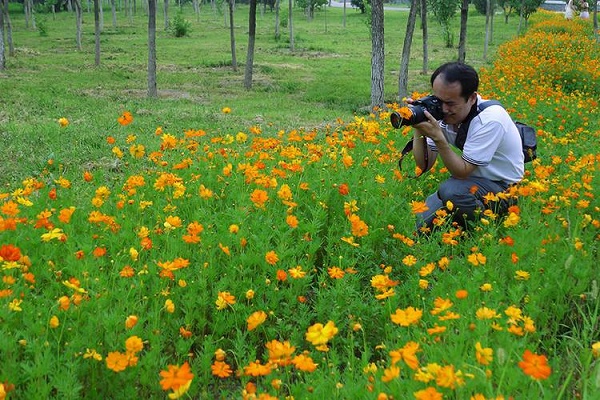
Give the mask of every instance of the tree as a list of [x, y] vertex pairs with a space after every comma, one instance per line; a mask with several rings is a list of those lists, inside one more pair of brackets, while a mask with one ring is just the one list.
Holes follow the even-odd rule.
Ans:
[[372, 0], [371, 17], [371, 32], [372, 48], [371, 71], [371, 108], [380, 107], [384, 106], [384, 66], [385, 62], [384, 41], [384, 13], [383, 0]]
[[4, 22], [3, 9], [3, 5], [0, 1], [0, 71], [5, 70], [6, 66], [5, 50], [4, 39]]
[[235, 0], [227, 0], [229, 7], [230, 29], [230, 43], [232, 59], [232, 67], [234, 71], [237, 71], [237, 65], [236, 50], [235, 39], [234, 20], [234, 16]]
[[9, 13], [9, 4], [8, 0], [0, 0], [3, 5], [1, 10], [3, 15], [4, 26], [5, 28], [6, 42], [8, 45], [9, 52], [9, 56], [15, 56], [15, 50], [12, 38], [12, 25]]
[[79, 0], [73, 0], [74, 8], [75, 8], [76, 20], [76, 42], [77, 48], [78, 50], [82, 50], [82, 12], [81, 1]]
[[370, 0], [351, 0], [350, 3], [352, 6], [357, 8], [362, 12], [360, 13], [365, 14], [367, 9], [368, 8], [370, 4]]
[[483, 58], [485, 62], [487, 59], [487, 53], [489, 41], [491, 40], [492, 31], [492, 27], [493, 9], [491, 0], [486, 0], [486, 5], [485, 36], [484, 47]]
[[408, 95], [408, 85], [409, 65], [411, 46], [416, 20], [418, 4], [419, 0], [412, 0], [410, 7], [403, 47], [399, 72], [398, 89], [398, 100], [400, 101]]
[[148, 0], [148, 97], [157, 97], [157, 87], [156, 64], [156, 0]]
[[293, 11], [293, 0], [289, 0], [288, 7], [288, 23], [289, 31], [290, 49], [293, 53], [294, 49], [294, 35], [292, 11]]
[[110, 0], [111, 8], [112, 20], [112, 24], [113, 28], [116, 28], [117, 26], [116, 7], [116, 5], [115, 0]]
[[245, 67], [244, 86], [246, 89], [250, 89], [252, 86], [253, 62], [254, 58], [254, 51], [256, 32], [256, 16], [257, 0], [250, 0], [249, 19], [249, 28], [248, 41], [247, 58]]
[[462, 0], [461, 7], [461, 19], [459, 40], [458, 53], [458, 61], [464, 63], [466, 58], [466, 48], [467, 32], [467, 28], [469, 5], [469, 0]]
[[314, 16], [314, 12], [316, 9], [320, 9], [328, 4], [328, 0], [296, 0], [296, 5], [305, 11], [309, 19], [312, 20]]
[[99, 2], [101, 0], [94, 0], [94, 10], [95, 32], [95, 65], [98, 66], [100, 65], [100, 14], [99, 7], [100, 9]]
[[422, 39], [423, 57], [422, 74], [425, 75], [428, 73], [428, 36], [427, 13], [427, 0], [421, 0], [421, 17]]
[[459, 0], [429, 0], [432, 11], [437, 20], [441, 26], [446, 47], [450, 48], [453, 46], [454, 36], [451, 30], [451, 21], [455, 15], [457, 10], [461, 4]]
[[169, 28], [169, 0], [164, 0], [163, 6], [164, 20], [164, 28], [166, 32]]
[[276, 0], [275, 5], [275, 39], [278, 40], [280, 39], [280, 0]]

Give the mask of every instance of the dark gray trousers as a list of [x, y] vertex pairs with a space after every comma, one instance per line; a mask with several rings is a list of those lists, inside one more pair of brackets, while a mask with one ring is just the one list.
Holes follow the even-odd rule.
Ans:
[[491, 209], [496, 213], [500, 214], [505, 213], [509, 206], [509, 202], [503, 200], [491, 203], [484, 200], [484, 196], [491, 192], [495, 194], [505, 191], [510, 186], [504, 182], [494, 181], [479, 177], [471, 177], [467, 179], [458, 179], [451, 177], [440, 185], [437, 191], [429, 196], [426, 201], [428, 210], [422, 213], [416, 215], [417, 230], [423, 227], [433, 228], [433, 221], [436, 216], [436, 211], [445, 207], [448, 201], [452, 202], [453, 208], [451, 212], [453, 220], [464, 228], [468, 227], [466, 222], [474, 220], [477, 212], [487, 209]]

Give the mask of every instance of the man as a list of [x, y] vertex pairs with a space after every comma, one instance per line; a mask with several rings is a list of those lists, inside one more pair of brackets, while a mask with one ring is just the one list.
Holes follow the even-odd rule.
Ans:
[[[470, 65], [454, 62], [449, 62], [439, 67], [431, 76], [432, 94], [442, 102], [443, 118], [439, 122], [429, 112], [425, 110], [426, 121], [414, 125], [413, 152], [417, 166], [423, 171], [429, 170], [439, 156], [451, 176], [439, 186], [438, 190], [426, 199], [427, 210], [417, 215], [417, 228], [422, 232], [429, 232], [435, 225], [436, 219], [445, 212], [451, 213], [454, 221], [464, 228], [468, 227], [467, 222], [475, 219], [478, 213], [489, 206], [487, 199], [490, 193], [497, 194], [506, 190], [511, 185], [521, 180], [524, 173], [524, 156], [519, 132], [505, 109], [499, 105], [491, 105], [479, 112], [477, 107], [483, 100], [477, 92], [479, 83], [478, 74]], [[462, 147], [462, 153], [458, 154], [451, 146]], [[506, 201], [500, 201], [498, 206], [506, 208]], [[466, 140], [464, 136], [467, 124]]]

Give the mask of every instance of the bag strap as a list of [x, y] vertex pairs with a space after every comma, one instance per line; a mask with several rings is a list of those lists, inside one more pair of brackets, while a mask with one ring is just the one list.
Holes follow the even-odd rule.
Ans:
[[457, 134], [455, 141], [456, 148], [463, 150], [467, 137], [468, 130], [471, 122], [473, 118], [486, 108], [493, 105], [498, 105], [503, 106], [500, 102], [496, 100], [490, 100], [482, 102], [478, 105], [474, 105], [464, 122], [461, 123], [458, 129]]

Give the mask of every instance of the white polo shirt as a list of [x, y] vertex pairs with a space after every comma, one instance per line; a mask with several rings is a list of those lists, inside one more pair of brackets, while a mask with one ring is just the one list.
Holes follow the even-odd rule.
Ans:
[[[518, 182], [523, 178], [524, 170], [524, 157], [520, 135], [514, 123], [504, 108], [498, 105], [491, 105], [476, 115], [470, 123], [462, 154], [464, 160], [476, 166], [472, 176], [482, 177], [494, 181], [500, 181], [510, 184]], [[450, 125], [440, 121], [440, 125], [448, 143], [456, 147], [455, 143], [457, 134]], [[428, 138], [428, 145], [432, 150], [437, 152], [437, 148], [432, 140]], [[484, 101], [478, 95], [478, 104]]]

